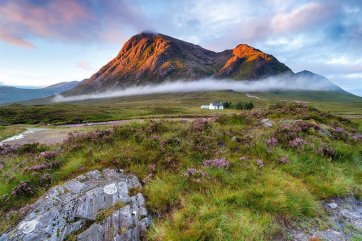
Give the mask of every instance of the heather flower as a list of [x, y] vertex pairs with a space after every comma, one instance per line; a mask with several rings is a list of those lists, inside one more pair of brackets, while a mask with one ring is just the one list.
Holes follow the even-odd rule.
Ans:
[[264, 166], [264, 164], [262, 160], [258, 159], [259, 160], [256, 160], [257, 165], [259, 169], [263, 168]]
[[275, 147], [278, 143], [278, 139], [274, 137], [272, 137], [266, 140], [266, 144], [270, 147]]
[[208, 122], [208, 120], [204, 118], [197, 118], [199, 119], [195, 119], [192, 123], [192, 130], [195, 131], [201, 131], [207, 126]]
[[318, 130], [321, 128], [317, 125], [316, 124], [307, 122], [300, 121], [297, 123], [298, 129], [299, 127], [301, 131], [306, 132], [311, 129], [314, 128], [312, 129]]
[[357, 142], [360, 141], [358, 142], [362, 142], [362, 134], [356, 134], [352, 136], [352, 139]]
[[298, 147], [303, 146], [308, 143], [302, 138], [298, 137], [289, 142], [289, 144], [290, 146], [295, 148]]
[[14, 153], [17, 151], [18, 146], [16, 145], [15, 145], [4, 144], [0, 145], [0, 155], [6, 155]]
[[42, 170], [48, 168], [48, 165], [46, 164], [41, 164], [33, 166], [25, 169], [28, 171], [37, 171]]
[[346, 132], [345, 131], [345, 129], [340, 127], [336, 127], [338, 128], [335, 128], [335, 132], [340, 133]]
[[210, 167], [214, 167], [219, 168], [228, 167], [230, 164], [230, 162], [222, 158], [217, 159], [206, 160], [203, 162], [203, 166]]
[[244, 161], [248, 159], [244, 156], [242, 156], [241, 158], [240, 156], [240, 161]]

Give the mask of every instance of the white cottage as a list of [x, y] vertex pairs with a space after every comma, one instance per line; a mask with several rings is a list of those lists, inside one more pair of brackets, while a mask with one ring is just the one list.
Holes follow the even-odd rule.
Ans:
[[213, 102], [208, 105], [201, 105], [201, 108], [204, 109], [208, 109], [212, 110], [219, 109], [221, 110], [224, 109], [222, 102]]

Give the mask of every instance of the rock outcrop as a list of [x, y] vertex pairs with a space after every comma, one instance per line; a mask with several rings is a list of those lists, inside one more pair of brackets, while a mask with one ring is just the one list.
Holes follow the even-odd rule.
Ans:
[[130, 195], [141, 187], [137, 177], [125, 174], [121, 171], [106, 169], [102, 171], [93, 171], [89, 172], [63, 184], [52, 188], [36, 202], [30, 206], [28, 213], [17, 226], [0, 237], [0, 241], [11, 240], [21, 240], [25, 241], [36, 240], [82, 240], [86, 241], [119, 240], [140, 240], [149, 226], [151, 221], [146, 210], [144, 196], [140, 193]]
[[322, 204], [326, 210], [327, 214], [329, 214], [328, 223], [328, 228], [313, 227], [313, 226], [306, 230], [296, 228], [291, 230], [290, 233], [292, 240], [298, 241], [321, 240], [331, 241], [362, 240], [362, 201], [358, 200], [352, 196], [347, 198], [335, 198], [325, 202]]

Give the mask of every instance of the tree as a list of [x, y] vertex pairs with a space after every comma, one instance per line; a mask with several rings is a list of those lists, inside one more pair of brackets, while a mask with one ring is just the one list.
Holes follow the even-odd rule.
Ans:
[[250, 110], [254, 108], [254, 106], [253, 102], [250, 101], [244, 104], [246, 105], [244, 106], [246, 110]]
[[235, 106], [236, 109], [245, 110], [250, 110], [254, 108], [254, 106], [253, 102], [249, 101], [250, 102], [245, 102], [239, 101]]
[[224, 102], [223, 105], [225, 109], [231, 109], [232, 107], [232, 102]]

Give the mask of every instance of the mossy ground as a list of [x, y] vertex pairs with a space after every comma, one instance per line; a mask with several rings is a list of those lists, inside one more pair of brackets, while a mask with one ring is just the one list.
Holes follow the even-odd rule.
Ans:
[[[147, 207], [154, 218], [153, 224], [147, 235], [150, 240], [265, 240], [277, 237], [286, 238], [283, 227], [288, 224], [296, 221], [311, 222], [322, 220], [325, 214], [319, 201], [326, 198], [351, 194], [361, 197], [362, 183], [362, 146], [357, 134], [360, 130], [360, 125], [343, 118], [319, 111], [311, 107], [293, 103], [281, 103], [268, 108], [251, 111], [243, 111], [233, 115], [225, 115], [213, 120], [197, 119], [193, 122], [183, 121], [151, 121], [118, 126], [113, 129], [72, 136], [64, 144], [52, 147], [42, 146], [29, 146], [0, 157], [4, 165], [0, 172], [1, 230], [3, 231], [18, 220], [19, 208], [34, 200], [51, 186], [90, 170], [99, 169], [107, 167], [123, 169], [138, 176], [144, 185], [141, 191], [146, 197]], [[217, 158], [224, 158], [230, 164], [223, 167], [206, 166], [203, 161]], [[45, 159], [38, 154], [46, 149], [56, 152], [56, 158]], [[19, 184], [25, 182], [30, 189], [12, 194]], [[272, 127], [264, 127], [260, 121], [267, 118], [274, 122]], [[44, 164], [41, 169], [35, 167]]]

